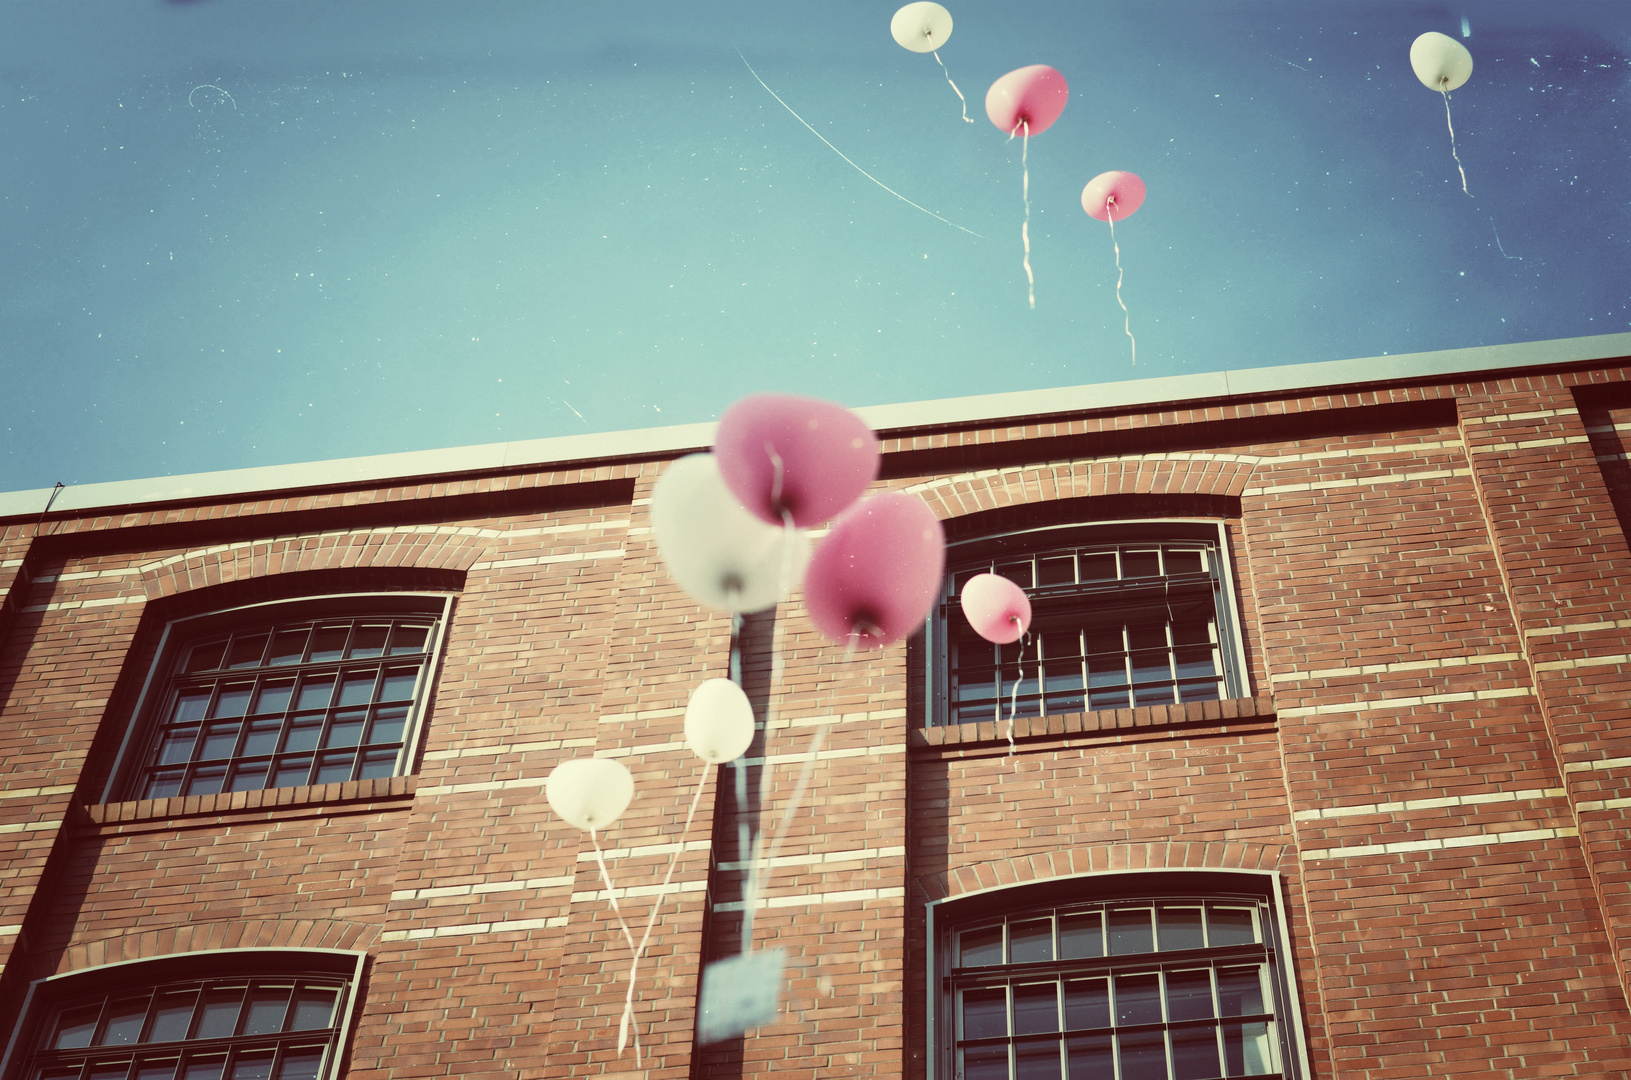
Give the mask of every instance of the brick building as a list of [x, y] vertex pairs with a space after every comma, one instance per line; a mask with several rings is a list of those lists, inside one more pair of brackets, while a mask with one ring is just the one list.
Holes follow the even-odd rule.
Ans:
[[[909, 644], [852, 655], [819, 639], [795, 599], [741, 624], [695, 604], [664, 573], [647, 524], [651, 487], [667, 461], [710, 443], [703, 425], [74, 488], [0, 495], [0, 947], [4, 1080], [499, 1076], [748, 1077], [1515, 1077], [1618, 1074], [1631, 1065], [1631, 737], [1630, 474], [1621, 440], [1631, 423], [1631, 334], [863, 409], [885, 444], [880, 487], [917, 493], [948, 531], [944, 601]], [[814, 732], [825, 737], [756, 919], [755, 944], [787, 951], [781, 1020], [706, 1048], [693, 1041], [702, 964], [737, 952], [744, 902], [739, 826], [772, 827]], [[542, 781], [564, 757], [616, 756], [638, 785], [630, 811], [601, 840], [637, 932], [671, 856], [678, 860], [636, 988], [641, 1057], [615, 1051], [630, 964], [587, 837], [549, 812]], [[702, 768], [681, 742], [682, 710], [695, 683], [734, 670], [768, 724], [738, 767]], [[993, 568], [1031, 589], [1037, 621], [1019, 653], [973, 639], [955, 611], [960, 582]], [[697, 782], [706, 784], [690, 833], [679, 832]]]

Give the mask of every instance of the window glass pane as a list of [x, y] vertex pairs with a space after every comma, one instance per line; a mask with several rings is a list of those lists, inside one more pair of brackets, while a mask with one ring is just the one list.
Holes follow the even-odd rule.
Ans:
[[1055, 1032], [1059, 1030], [1058, 983], [1050, 981], [1045, 983], [1015, 985], [1013, 989], [1013, 1034], [1022, 1035]]
[[1070, 555], [1043, 557], [1038, 564], [1038, 585], [1042, 586], [1070, 584], [1075, 582], [1075, 555]]
[[197, 795], [218, 794], [222, 789], [225, 781], [226, 765], [217, 765], [195, 768], [190, 779], [186, 782], [182, 793], [186, 795]]
[[301, 684], [297, 708], [301, 711], [324, 708], [329, 705], [332, 695], [335, 679], [333, 675], [305, 678]]
[[167, 1042], [185, 1039], [198, 995], [195, 990], [177, 993], [165, 993], [160, 998], [145, 1042]]
[[205, 994], [194, 1039], [224, 1038], [234, 1034], [244, 990], [240, 988], [215, 990]]
[[1164, 552], [1165, 571], [1166, 575], [1191, 574], [1201, 573], [1205, 571], [1203, 552], [1199, 550], [1191, 550], [1168, 548]]
[[367, 716], [366, 712], [360, 711], [337, 715], [331, 723], [323, 743], [324, 747], [344, 747], [355, 746], [360, 743]]
[[1159, 576], [1161, 572], [1158, 551], [1145, 549], [1141, 550], [1126, 551], [1122, 552], [1122, 576], [1129, 579]]
[[412, 699], [414, 685], [417, 679], [419, 669], [415, 667], [388, 668], [384, 677], [378, 699], [382, 701], [398, 701]]
[[1120, 1026], [1161, 1023], [1162, 1013], [1158, 973], [1116, 975], [1114, 979], [1115, 1010], [1116, 1024]]
[[270, 1080], [274, 1059], [274, 1051], [266, 1050], [242, 1053], [237, 1056], [230, 1074], [231, 1080]]
[[350, 645], [349, 656], [353, 658], [375, 657], [383, 654], [390, 627], [386, 625], [369, 625], [359, 627], [354, 631]]
[[227, 662], [227, 668], [238, 668], [259, 666], [266, 648], [268, 633], [264, 631], [260, 633], [236, 636], [232, 643]]
[[150, 997], [117, 1001], [111, 1005], [104, 1029], [97, 1045], [106, 1046], [118, 1046], [132, 1044], [138, 1041], [145, 1020]]
[[277, 679], [263, 683], [255, 704], [254, 712], [258, 714], [281, 713], [287, 710], [294, 686], [292, 679]]
[[1167, 1080], [1168, 1076], [1166, 1064], [1165, 1039], [1162, 1031], [1156, 1030], [1121, 1035], [1117, 1037], [1120, 1080]]
[[59, 1018], [57, 1028], [52, 1043], [53, 1049], [75, 1049], [89, 1046], [101, 1011], [101, 1003], [67, 1011]]
[[389, 651], [391, 655], [420, 652], [424, 651], [428, 639], [429, 627], [418, 625], [397, 625], [393, 635]]
[[282, 728], [281, 720], [269, 719], [250, 722], [240, 753], [245, 756], [253, 756], [272, 753], [276, 750], [278, 738]]
[[249, 763], [235, 767], [225, 789], [232, 792], [250, 790], [259, 790], [265, 787], [265, 781], [270, 762], [262, 761], [261, 762]]
[[999, 576], [1004, 577], [1018, 585], [1023, 589], [1029, 589], [1033, 587], [1033, 562], [1028, 558], [1022, 561], [1005, 562], [997, 565], [993, 572]]
[[964, 991], [962, 998], [962, 1038], [969, 1039], [1003, 1036], [1008, 1035], [1007, 1014], [1007, 994], [1003, 987]]
[[148, 1061], [140, 1064], [135, 1074], [135, 1080], [173, 1080], [179, 1060], [174, 1058], [160, 1061]]
[[1214, 948], [1242, 944], [1253, 944], [1259, 940], [1255, 928], [1254, 911], [1249, 908], [1227, 907], [1208, 905], [1209, 945]]
[[993, 965], [1002, 963], [1002, 925], [964, 932], [959, 935], [960, 943], [959, 964], [964, 967]]
[[205, 728], [205, 736], [199, 754], [199, 760], [214, 760], [229, 757], [236, 745], [241, 725], [234, 723], [212, 724]]
[[1212, 997], [1211, 968], [1174, 971], [1168, 971], [1166, 979], [1168, 1017], [1171, 1022], [1209, 1018], [1214, 1015]]
[[287, 1030], [307, 1030], [331, 1027], [336, 991], [317, 988], [304, 988], [296, 995], [295, 1007]]
[[350, 629], [348, 625], [319, 627], [315, 632], [309, 659], [313, 662], [339, 659], [343, 654], [346, 641]]
[[196, 725], [180, 728], [172, 728], [162, 735], [156, 753], [155, 764], [172, 764], [191, 760], [199, 729]]
[[1200, 907], [1160, 905], [1158, 909], [1159, 948], [1163, 951], [1170, 951], [1201, 948], [1205, 947], [1202, 919], [1202, 911]]
[[1103, 955], [1102, 912], [1061, 916], [1059, 920], [1060, 951], [1063, 959], [1074, 959], [1098, 957]]
[[283, 748], [285, 752], [302, 751], [316, 749], [322, 726], [321, 718], [312, 718], [299, 721], [288, 726]]
[[368, 742], [376, 744], [381, 743], [397, 743], [402, 741], [407, 713], [407, 709], [397, 708], [382, 708], [376, 713], [373, 725], [368, 736]]
[[278, 1073], [278, 1080], [317, 1080], [323, 1059], [323, 1049], [319, 1047], [294, 1049], [286, 1052]]
[[164, 770], [154, 773], [142, 791], [140, 798], [145, 799], [168, 798], [179, 794], [184, 770]]
[[1023, 922], [1010, 923], [1009, 936], [1010, 963], [1024, 963], [1049, 961], [1053, 959], [1052, 933], [1052, 919], [1043, 919]]
[[280, 760], [273, 774], [272, 787], [302, 786], [308, 783], [312, 760], [308, 754]]
[[184, 668], [186, 673], [219, 669], [227, 643], [225, 638], [192, 646]]
[[1258, 967], [1220, 969], [1217, 974], [1221, 1016], [1257, 1015], [1265, 1012]]
[[1173, 1080], [1215, 1080], [1223, 1075], [1220, 1068], [1217, 1032], [1212, 1025], [1177, 1029], [1170, 1032], [1173, 1072]]
[[1007, 1045], [968, 1048], [963, 1051], [964, 1065], [962, 1076], [965, 1080], [1010, 1080], [1008, 1049]]
[[127, 1061], [112, 1065], [104, 1065], [91, 1068], [87, 1075], [87, 1080], [126, 1080], [130, 1069], [131, 1062]]
[[312, 784], [320, 784], [350, 781], [356, 754], [352, 752], [329, 753], [319, 756], [317, 769], [312, 780]]
[[1151, 909], [1147, 907], [1112, 908], [1108, 917], [1110, 951], [1111, 955], [1127, 955], [1154, 951], [1154, 940], [1151, 922]]
[[1110, 1027], [1109, 989], [1107, 980], [1102, 978], [1067, 981], [1065, 985], [1065, 1001], [1066, 1025], [1070, 1029]]
[[[337, 705], [342, 707], [366, 704], [372, 699], [375, 681], [375, 672], [370, 670], [365, 672], [348, 674], [342, 683]], [[411, 684], [409, 690], [411, 695]]]
[[1112, 552], [1084, 553], [1079, 556], [1080, 580], [1084, 582], [1095, 581], [1112, 581], [1118, 578], [1116, 553]]
[[1092, 1037], [1069, 1039], [1068, 1044], [1068, 1080], [1112, 1080], [1115, 1076], [1111, 1036], [1104, 1035]]
[[81, 1070], [77, 1067], [71, 1068], [46, 1068], [36, 1074], [35, 1080], [78, 1080]]
[[1228, 1076], [1239, 1076], [1278, 1071], [1271, 1023], [1261, 1022], [1223, 1025], [1224, 1055]]
[[184, 1066], [182, 1080], [221, 1080], [226, 1059], [224, 1055], [215, 1054], [189, 1058]]
[[304, 656], [305, 648], [309, 632], [308, 628], [302, 627], [297, 629], [281, 630], [274, 635], [267, 663], [276, 666], [300, 663]]
[[208, 688], [184, 690], [178, 694], [170, 718], [171, 723], [180, 724], [199, 720], [203, 718], [207, 709], [211, 693]]
[[1041, 1043], [1021, 1044], [1016, 1047], [1016, 1080], [1061, 1080], [1061, 1067], [1060, 1046], [1056, 1040]]
[[215, 717], [238, 717], [244, 715], [247, 710], [251, 692], [253, 687], [253, 683], [240, 683], [224, 686], [218, 698], [214, 712]]
[[371, 751], [362, 755], [362, 763], [358, 772], [358, 779], [370, 779], [394, 775], [398, 751], [393, 750]]

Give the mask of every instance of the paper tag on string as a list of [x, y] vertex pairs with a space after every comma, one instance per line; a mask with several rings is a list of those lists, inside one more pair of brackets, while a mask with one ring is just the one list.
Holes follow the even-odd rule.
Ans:
[[709, 964], [704, 970], [697, 1027], [697, 1041], [701, 1044], [713, 1043], [740, 1035], [755, 1027], [773, 1022], [778, 1016], [786, 952], [780, 949], [748, 952]]

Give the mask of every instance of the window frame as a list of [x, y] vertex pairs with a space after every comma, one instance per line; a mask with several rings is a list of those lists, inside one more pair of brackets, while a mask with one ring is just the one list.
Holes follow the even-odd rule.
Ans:
[[[955, 578], [973, 562], [989, 559], [999, 563], [1004, 553], [1016, 557], [1070, 547], [1196, 542], [1209, 544], [1215, 556], [1216, 570], [1211, 576], [1224, 697], [1245, 697], [1250, 695], [1250, 673], [1247, 665], [1234, 562], [1231, 555], [1229, 530], [1226, 521], [1185, 518], [1153, 518], [1085, 523], [1071, 523], [982, 534], [948, 543], [946, 567], [934, 607], [925, 625], [923, 655], [924, 727], [942, 727], [964, 722], [952, 720], [951, 683], [951, 640], [953, 635], [950, 620], [961, 617], [954, 591]], [[1036, 662], [1033, 649], [1027, 649], [1023, 663], [1027, 668]]]
[[[28, 1068], [34, 1065], [49, 1035], [44, 1025], [76, 999], [107, 996], [123, 989], [145, 989], [152, 993], [173, 982], [220, 979], [292, 979], [314, 977], [339, 980], [343, 985], [336, 1006], [337, 1015], [318, 1080], [332, 1080], [341, 1075], [340, 1067], [347, 1057], [361, 1002], [368, 954], [354, 950], [265, 947], [218, 949], [117, 962], [37, 979], [30, 983], [0, 1063], [0, 1079], [28, 1080]], [[287, 1041], [292, 1032], [231, 1036], [234, 1043], [279, 1038]], [[133, 1057], [144, 1044], [134, 1043], [128, 1045]], [[195, 1039], [173, 1044], [182, 1047], [203, 1041]], [[177, 1062], [187, 1052], [179, 1049]]]
[[[1311, 1075], [1282, 881], [1279, 871], [1180, 868], [1118, 871], [1072, 875], [1030, 883], [992, 887], [929, 902], [925, 907], [926, 946], [925, 1051], [925, 1080], [958, 1080], [955, 989], [952, 985], [952, 953], [960, 927], [977, 926], [1000, 914], [1011, 921], [1033, 911], [1041, 913], [1072, 904], [1243, 901], [1266, 905], [1271, 917], [1262, 919], [1269, 988], [1274, 997], [1282, 1080], [1307, 1080]], [[1162, 952], [1130, 954], [1127, 967], [1167, 968], [1175, 962], [1162, 959]], [[1212, 962], [1195, 953], [1176, 953], [1197, 967]], [[1205, 950], [1228, 962], [1221, 954], [1236, 946]], [[1020, 980], [1030, 973], [1045, 979], [1046, 972], [1019, 972], [1012, 977]], [[1103, 965], [1109, 978], [1115, 961], [1106, 957]], [[993, 972], [1017, 967], [1012, 962], [992, 967]]]
[[[146, 759], [158, 723], [157, 712], [162, 709], [177, 671], [182, 652], [190, 643], [210, 633], [285, 620], [387, 616], [417, 614], [436, 621], [404, 726], [403, 743], [392, 776], [408, 775], [417, 759], [428, 705], [438, 677], [455, 598], [449, 593], [407, 591], [399, 592], [351, 592], [298, 597], [229, 607], [174, 619], [165, 624], [124, 731], [114, 761], [100, 795], [101, 803], [141, 800], [134, 786], [147, 764]], [[245, 671], [256, 674], [267, 670], [258, 666]], [[263, 787], [254, 791], [280, 790]]]

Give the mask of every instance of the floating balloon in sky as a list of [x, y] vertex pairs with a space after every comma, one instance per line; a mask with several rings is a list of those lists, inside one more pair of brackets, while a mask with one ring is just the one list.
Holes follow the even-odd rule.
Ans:
[[970, 579], [963, 585], [959, 595], [960, 606], [971, 627], [985, 640], [998, 644], [1012, 643], [1022, 637], [1030, 625], [1032, 612], [1029, 599], [1022, 588], [1010, 579], [993, 573], [982, 573]]
[[1460, 173], [1464, 193], [1468, 194], [1465, 172], [1456, 153], [1453, 123], [1451, 118], [1449, 93], [1465, 84], [1472, 73], [1473, 61], [1469, 51], [1461, 43], [1446, 35], [1436, 32], [1428, 32], [1419, 36], [1412, 44], [1409, 55], [1412, 68], [1419, 79], [1427, 88], [1443, 93], [1452, 154]]
[[1030, 244], [1028, 230], [1030, 211], [1028, 192], [1028, 138], [1050, 127], [1061, 113], [1068, 98], [1068, 84], [1061, 73], [1047, 65], [1032, 65], [1008, 73], [994, 82], [988, 91], [985, 102], [987, 115], [996, 126], [1012, 137], [1017, 134], [1022, 136], [1023, 195], [1025, 208], [1022, 236], [1024, 251], [1023, 265], [1027, 276], [1029, 305], [1034, 310], [1034, 276], [1029, 262]]
[[584, 831], [600, 830], [617, 821], [628, 807], [633, 795], [633, 781], [628, 769], [616, 760], [601, 758], [574, 758], [559, 762], [546, 780], [546, 799], [556, 813], [570, 824]]
[[891, 22], [891, 34], [902, 47], [917, 53], [930, 52], [941, 66], [948, 82], [963, 104], [962, 117], [965, 122], [973, 123], [966, 110], [966, 98], [951, 79], [943, 61], [938, 57], [938, 50], [950, 36], [953, 25], [950, 13], [941, 5], [930, 0], [919, 0], [899, 8]]
[[714, 450], [721, 477], [740, 503], [763, 521], [781, 526], [788, 517], [796, 527], [810, 527], [835, 516], [857, 499], [877, 476], [880, 460], [878, 439], [862, 419], [839, 405], [814, 399], [767, 393], [742, 398], [727, 409], [718, 426]]
[[685, 712], [684, 727], [686, 745], [699, 757], [710, 764], [720, 764], [734, 760], [747, 750], [754, 736], [754, 720], [752, 706], [742, 689], [728, 678], [714, 678], [702, 682], [693, 691]]
[[1119, 247], [1114, 234], [1115, 221], [1129, 216], [1141, 206], [1146, 194], [1145, 184], [1136, 174], [1120, 171], [1101, 173], [1084, 187], [1081, 200], [1084, 209], [1091, 217], [1109, 223], [1118, 276], [1116, 287], [1117, 300], [1124, 313], [1124, 329], [1132, 345], [1132, 363], [1136, 366], [1136, 342], [1130, 330], [1130, 316], [1121, 296], [1123, 273], [1119, 260]]
[[841, 517], [816, 549], [805, 576], [804, 595], [811, 620], [824, 637], [836, 643], [873, 648], [882, 647], [908, 637], [923, 623], [939, 590], [944, 564], [944, 530], [927, 505], [915, 496], [901, 493], [886, 493], [862, 500]]
[[796, 578], [808, 555], [808, 540], [802, 532], [769, 525], [744, 509], [726, 485], [713, 454], [693, 454], [671, 463], [653, 488], [650, 514], [655, 542], [670, 573], [688, 594], [706, 606], [733, 612], [759, 611], [775, 605]]

